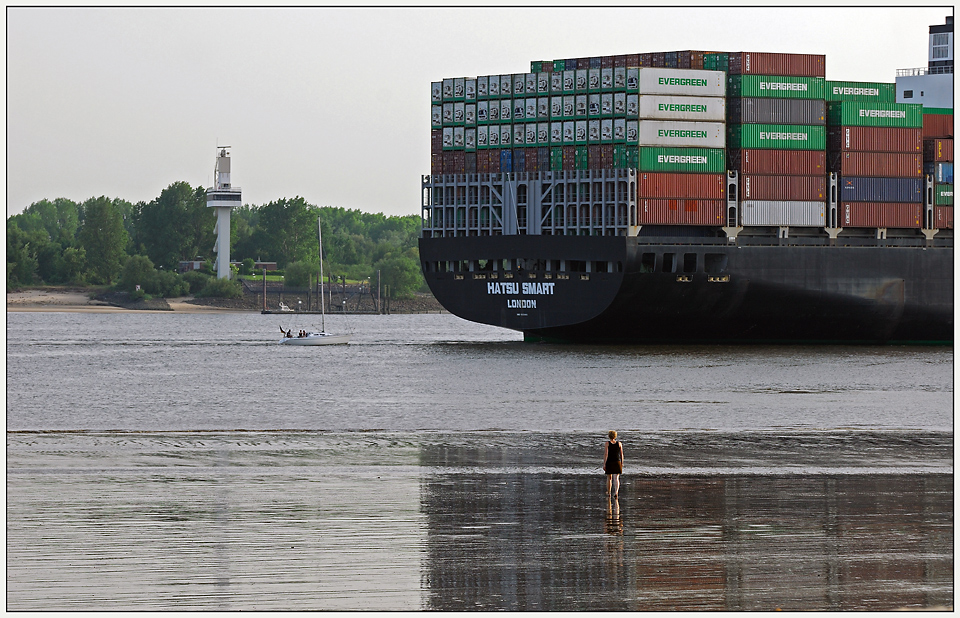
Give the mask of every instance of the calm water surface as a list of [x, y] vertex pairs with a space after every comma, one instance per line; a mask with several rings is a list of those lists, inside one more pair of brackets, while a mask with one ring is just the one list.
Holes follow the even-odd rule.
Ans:
[[[175, 609], [877, 609], [948, 606], [953, 604], [953, 354], [947, 348], [789, 347], [604, 347], [523, 343], [519, 334], [465, 322], [449, 315], [327, 317], [328, 331], [355, 333], [351, 345], [309, 349], [277, 345], [278, 315], [12, 313], [7, 316], [7, 608], [12, 610]], [[626, 471], [619, 501], [607, 500], [599, 462], [605, 431], [618, 428], [625, 443]], [[312, 321], [287, 317], [283, 328], [313, 328]]]

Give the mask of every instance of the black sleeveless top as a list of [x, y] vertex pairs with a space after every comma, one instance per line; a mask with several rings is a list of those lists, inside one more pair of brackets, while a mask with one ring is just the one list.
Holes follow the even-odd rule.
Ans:
[[604, 470], [606, 474], [622, 474], [622, 447], [620, 442], [612, 443], [608, 441], [607, 446], [607, 458], [604, 463]]

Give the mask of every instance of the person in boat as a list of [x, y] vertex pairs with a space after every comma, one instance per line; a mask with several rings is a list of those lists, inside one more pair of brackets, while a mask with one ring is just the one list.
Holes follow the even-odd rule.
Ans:
[[292, 335], [290, 330], [289, 329], [286, 333], [286, 338], [292, 338]]

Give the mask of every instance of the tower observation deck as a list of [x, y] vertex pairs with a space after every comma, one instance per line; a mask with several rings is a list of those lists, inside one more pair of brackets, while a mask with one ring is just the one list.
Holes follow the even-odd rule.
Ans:
[[207, 208], [216, 208], [217, 220], [215, 231], [217, 240], [213, 250], [217, 255], [215, 265], [218, 278], [230, 278], [230, 217], [231, 209], [242, 204], [241, 188], [232, 186], [231, 182], [229, 146], [218, 146], [219, 152], [216, 163], [214, 177], [214, 186], [207, 189], [206, 194]]

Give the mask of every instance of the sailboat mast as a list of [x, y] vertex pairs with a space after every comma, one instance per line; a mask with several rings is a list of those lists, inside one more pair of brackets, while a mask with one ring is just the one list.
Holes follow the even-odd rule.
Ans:
[[324, 322], [325, 312], [323, 280], [322, 242], [322, 237], [321, 230], [320, 219], [318, 216], [318, 243], [320, 272], [320, 293], [321, 315], [321, 331], [325, 333], [325, 326]]

